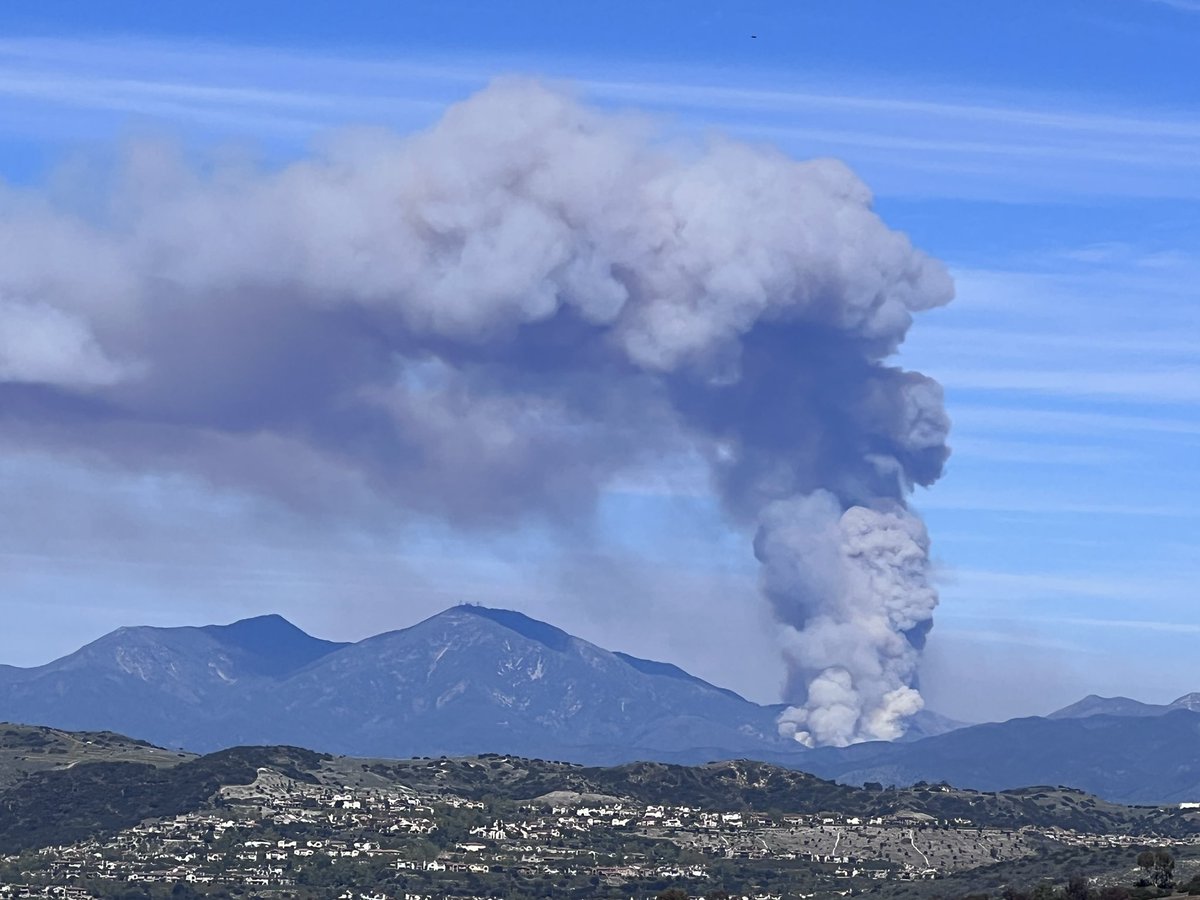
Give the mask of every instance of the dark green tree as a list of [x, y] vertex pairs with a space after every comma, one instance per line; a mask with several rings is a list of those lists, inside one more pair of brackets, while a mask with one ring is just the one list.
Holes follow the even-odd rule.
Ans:
[[1156, 887], [1163, 889], [1172, 886], [1175, 861], [1171, 854], [1163, 848], [1152, 850], [1145, 850], [1139, 854], [1136, 861], [1139, 867], [1146, 871], [1148, 880]]

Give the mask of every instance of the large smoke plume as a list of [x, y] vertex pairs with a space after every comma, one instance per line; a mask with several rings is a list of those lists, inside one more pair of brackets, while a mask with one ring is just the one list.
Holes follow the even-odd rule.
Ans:
[[946, 420], [936, 382], [887, 365], [917, 312], [948, 302], [953, 290], [944, 270], [879, 221], [865, 185], [835, 160], [797, 162], [771, 150], [721, 141], [686, 148], [661, 139], [641, 120], [601, 113], [533, 83], [501, 82], [449, 111], [433, 129], [409, 138], [371, 131], [344, 135], [317, 158], [267, 173], [234, 166], [197, 171], [160, 147], [134, 147], [108, 191], [93, 190], [74, 212], [46, 198], [13, 191], [0, 196], [0, 436], [5, 445], [141, 470], [189, 473], [214, 485], [268, 494], [314, 516], [345, 510], [363, 495], [465, 527], [494, 527], [526, 516], [577, 519], [617, 471], [686, 450], [703, 453], [730, 518], [753, 531], [766, 595], [783, 627], [790, 674], [781, 731], [809, 744], [896, 737], [922, 701], [914, 686], [918, 654], [935, 606], [924, 528], [904, 503], [914, 485], [934, 482], [946, 458]]

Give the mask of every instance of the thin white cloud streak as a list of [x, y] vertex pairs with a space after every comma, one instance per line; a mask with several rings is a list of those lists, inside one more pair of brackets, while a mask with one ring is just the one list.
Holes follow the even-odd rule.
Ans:
[[[278, 48], [187, 43], [175, 44], [142, 40], [120, 41], [17, 39], [0, 40], [0, 65], [6, 58], [29, 66], [79, 67], [85, 71], [96, 65], [136, 71], [148, 66], [205, 72], [212, 77], [228, 77], [229, 73], [260, 77], [289, 68], [304, 72], [317, 81], [326, 70], [362, 80], [377, 79], [384, 84], [408, 83], [428, 88], [449, 86], [456, 90], [470, 90], [500, 70], [532, 63], [535, 68], [568, 78], [593, 93], [647, 108], [662, 106], [788, 114], [807, 111], [870, 112], [953, 120], [974, 126], [984, 123], [1032, 126], [1068, 133], [1091, 132], [1110, 138], [1117, 134], [1141, 141], [1154, 136], [1200, 140], [1200, 123], [1185, 115], [1149, 117], [1126, 110], [1119, 113], [1045, 109], [1032, 105], [1046, 100], [1033, 95], [1023, 99], [1027, 105], [988, 104], [921, 99], [878, 91], [856, 94], [805, 87], [783, 90], [752, 85], [732, 87], [705, 82], [711, 73], [682, 67], [652, 69], [630, 65], [621, 67], [637, 77], [624, 80], [592, 77], [585, 62], [507, 56], [408, 60], [403, 61], [301, 53]], [[123, 82], [143, 93], [165, 92], [233, 102], [249, 101], [326, 108], [355, 92], [270, 91], [259, 88], [207, 88], [197, 85], [129, 79]], [[758, 76], [787, 77], [764, 71]], [[69, 103], [71, 95], [62, 93], [58, 98]], [[653, 80], [653, 73], [673, 79]], [[974, 147], [980, 142], [963, 142], [964, 147]]]
[[[1019, 624], [1023, 630], [1030, 628], [1052, 630], [1068, 627], [1091, 628], [1119, 631], [1141, 631], [1164, 634], [1185, 635], [1200, 634], [1200, 624], [1143, 619], [1137, 620], [1109, 618], [1066, 616], [1024, 617]], [[993, 635], [996, 641], [1033, 642], [1039, 640], [1026, 630], [1009, 632], [1003, 629], [990, 629], [982, 630], [958, 628], [949, 623], [944, 631], [949, 634], [971, 636]], [[947, 622], [977, 620], [994, 620], [995, 616], [969, 615], [959, 615], [952, 617], [945, 617]], [[1078, 652], [1108, 652], [1089, 644], [1073, 644], [1065, 645]]]
[[[956, 568], [946, 573], [943, 582], [959, 602], [993, 600], [1002, 596], [1006, 603], [1022, 601], [1041, 603], [1050, 598], [1086, 598], [1122, 601], [1140, 601], [1152, 603], [1190, 598], [1193, 594], [1197, 573], [1181, 573], [1168, 577], [1139, 578], [1120, 575], [1105, 575], [1037, 572], [1014, 572], [982, 569]], [[956, 615], [953, 609], [947, 614], [952, 618]]]
[[931, 510], [942, 511], [1002, 513], [1037, 516], [1102, 516], [1159, 519], [1193, 520], [1200, 519], [1200, 512], [1183, 497], [1178, 506], [1159, 504], [1095, 503], [1082, 501], [1076, 496], [1048, 497], [1043, 491], [1024, 497], [1009, 491], [990, 493], [955, 492], [943, 490], [919, 495], [915, 504], [922, 512]]
[[[915, 99], [888, 93], [895, 88], [866, 95], [799, 89], [785, 91], [758, 87], [730, 87], [699, 83], [584, 80], [599, 91], [643, 105], [667, 104], [701, 109], [714, 107], [780, 113], [825, 110], [884, 113], [954, 120], [973, 125], [992, 123], [1033, 126], [1070, 133], [1086, 132], [1135, 138], [1153, 136], [1200, 139], [1200, 123], [1183, 116], [1148, 117], [1130, 112], [1112, 113], [1041, 109], [1031, 105], [990, 105], [942, 100]], [[1041, 98], [1027, 97], [1025, 103], [1035, 104]], [[697, 81], [706, 76], [698, 73], [692, 77]]]
[[893, 136], [877, 132], [778, 126], [756, 126], [752, 131], [765, 137], [793, 137], [847, 146], [911, 152], [920, 151], [934, 151], [950, 155], [977, 156], [985, 160], [991, 157], [1005, 157], [1017, 160], [1060, 160], [1080, 164], [1088, 162], [1113, 163], [1132, 166], [1177, 167], [1192, 167], [1194, 160], [1195, 146], [1191, 144], [1176, 146], [1133, 145], [1120, 149], [1118, 143], [1100, 139], [1094, 142], [1083, 142], [1078, 139], [1058, 145], [1037, 142], [1032, 136], [1028, 141], [1001, 143], [985, 140], [964, 140]]
[[954, 452], [961, 458], [968, 458], [973, 462], [993, 462], [1011, 464], [1026, 464], [1040, 466], [1108, 466], [1134, 458], [1135, 454], [1128, 450], [1104, 445], [1073, 445], [1045, 439], [1024, 441], [1018, 440], [963, 438], [954, 439]]
[[1135, 630], [1186, 635], [1200, 634], [1200, 624], [1149, 620], [1105, 619], [1085, 617], [1060, 617], [1051, 619], [1041, 619], [1033, 620], [1040, 624], [1061, 625], [1111, 629], [1123, 631]]
[[[266, 129], [273, 133], [302, 138], [330, 127], [328, 119], [315, 115], [316, 110], [295, 102], [285, 102], [282, 97], [270, 102], [221, 102], [220, 95], [250, 93], [189, 88], [183, 85], [164, 85], [145, 83], [66, 81], [53, 82], [11, 79], [0, 73], [0, 94], [64, 106], [121, 113], [141, 119], [154, 118], [257, 132]], [[414, 109], [430, 112], [440, 108], [441, 104], [423, 101], [406, 101]], [[330, 101], [330, 112], [337, 108], [337, 99]], [[287, 114], [293, 111], [298, 113], [309, 112], [309, 116]]]
[[[488, 73], [464, 63], [449, 65], [361, 61], [266, 48], [144, 41], [11, 39], [0, 41], [0, 110], [6, 112], [3, 131], [31, 138], [64, 137], [88, 138], [95, 133], [95, 123], [85, 116], [107, 114], [134, 120], [150, 119], [189, 131], [198, 125], [225, 131], [225, 135], [260, 140], [281, 138], [301, 147], [313, 136], [349, 124], [391, 125], [407, 128], [431, 122], [449, 102], [460, 99], [487, 83]], [[71, 108], [86, 118], [77, 123], [45, 118], [46, 108]]]
[[1189, 437], [1200, 437], [1200, 421], [1186, 417], [1158, 417], [1141, 415], [1038, 408], [1029, 406], [1020, 407], [957, 403], [953, 408], [956, 430], [973, 434], [998, 432], [1008, 435], [1035, 433], [1039, 435], [1089, 435], [1102, 439], [1107, 447], [1114, 434], [1142, 436], [1149, 434]]
[[1079, 643], [1030, 633], [1028, 630], [1010, 631], [999, 629], [956, 627], [951, 624], [946, 626], [939, 626], [938, 630], [929, 640], [941, 641], [945, 639], [1003, 645], [1011, 645], [1022, 648], [1035, 648], [1075, 654], [1097, 653], [1096, 649]]
[[137, 109], [139, 100], [154, 103], [141, 111], [152, 112], [159, 110], [158, 102], [165, 97], [179, 103], [168, 108], [181, 112], [197, 104], [225, 107], [280, 107], [336, 113], [345, 98], [337, 94], [304, 93], [256, 88], [229, 88], [170, 82], [109, 78], [89, 79], [31, 75], [24, 76], [5, 72], [0, 77], [0, 94], [86, 106], [116, 104], [121, 108], [130, 107]]
[[[1095, 168], [1113, 191], [1157, 196], [1169, 191], [1200, 193], [1200, 123], [1181, 111], [1150, 115], [1132, 111], [1101, 112], [1060, 108], [1063, 100], [1033, 96], [1002, 98], [990, 105], [930, 97], [931, 89], [912, 85], [909, 96], [897, 96], [894, 88], [863, 86], [858, 94], [812, 82], [781, 91], [779, 73], [750, 73], [759, 82], [733, 86], [709, 84], [711, 73], [683, 68], [617, 66], [622, 77], [611, 77], [612, 66], [539, 58], [376, 60], [302, 54], [278, 49], [124, 41], [52, 41], [19, 38], [0, 41], [0, 98], [4, 98], [10, 134], [32, 124], [13, 107], [29, 102], [211, 124], [290, 136], [352, 122], [392, 122], [407, 116], [429, 117], [438, 104], [466, 95], [500, 72], [532, 69], [569, 80], [591, 99], [612, 105], [635, 105], [680, 116], [694, 125], [718, 125], [735, 133], [784, 141], [800, 152], [840, 152], [884, 169], [879, 178], [894, 192], [905, 193], [903, 171], [928, 173], [919, 190], [960, 197], [963, 190], [989, 192], [988, 179], [998, 179], [995, 196], [1011, 199], [1014, 180], [1045, 194], [1077, 192]], [[1112, 180], [1113, 171], [1141, 174]]]
[[[1064, 265], [1061, 261], [1036, 261], [1037, 269], [983, 269], [959, 266], [952, 269], [959, 291], [954, 311], [959, 318], [989, 316], [989, 325], [1008, 317], [1029, 329], [1031, 323], [1043, 324], [1046, 320], [1070, 318], [1076, 332], [1081, 327], [1095, 327], [1109, 323], [1113, 316], [1120, 316], [1144, 332], [1147, 311], [1155, 310], [1154, 329], [1164, 332], [1176, 323], [1157, 314], [1175, 314], [1178, 323], [1197, 328], [1191, 309], [1178, 303], [1195, 299], [1200, 267], [1189, 261], [1172, 266], [1147, 267], [1137, 263]], [[1137, 307], [1130, 304], [1136, 297]]]
[[[1179, 260], [1166, 265], [1148, 267], [1141, 264], [1147, 255], [1129, 252], [1118, 263], [1075, 266], [1055, 272], [955, 270], [958, 296], [954, 307], [911, 336], [902, 353], [903, 362], [934, 374], [960, 400], [978, 399], [969, 395], [1010, 393], [1031, 398], [1156, 404], [1182, 408], [1165, 419], [1198, 420], [1190, 408], [1200, 404], [1200, 330], [1195, 317], [1195, 286], [1200, 275], [1185, 253], [1154, 254]], [[1057, 432], [1056, 423], [1044, 417], [1040, 424]]]
[[1142, 0], [1145, 2], [1167, 7], [1181, 11], [1193, 13], [1200, 13], [1200, 0]]
[[1183, 268], [1192, 265], [1192, 260], [1188, 255], [1173, 251], [1145, 251], [1130, 242], [1104, 241], [1078, 247], [1046, 252], [1040, 255], [1039, 259], [1042, 263], [1053, 265], [1065, 262], [1086, 264], [1090, 266], [1119, 264], [1136, 270], [1155, 271]]
[[942, 346], [946, 352], [957, 352], [974, 356], [979, 347], [987, 347], [993, 352], [1019, 358], [1045, 358], [1051, 350], [1057, 357], [1069, 352], [1079, 354], [1093, 359], [1097, 356], [1152, 354], [1158, 359], [1169, 357], [1200, 361], [1200, 346], [1195, 339], [1182, 337], [1178, 331], [1150, 331], [1115, 334], [1108, 332], [1094, 334], [1005, 330], [983, 326], [950, 327], [933, 324], [921, 330], [920, 339], [923, 343]]
[[1129, 401], [1136, 400], [1165, 404], [1200, 404], [1200, 367], [1177, 367], [1148, 371], [1082, 371], [1075, 369], [956, 369], [943, 366], [929, 369], [949, 391], [964, 390], [1019, 393], [1070, 398], [1093, 398]]
[[373, 118], [392, 119], [401, 108], [433, 114], [444, 108], [444, 102], [418, 97], [391, 97], [385, 104], [382, 98], [350, 98], [344, 95], [247, 88], [227, 88], [171, 82], [102, 78], [75, 78], [15, 75], [0, 69], [0, 96], [80, 108], [115, 111], [139, 116], [209, 122], [260, 130], [313, 133], [328, 128], [340, 121]]

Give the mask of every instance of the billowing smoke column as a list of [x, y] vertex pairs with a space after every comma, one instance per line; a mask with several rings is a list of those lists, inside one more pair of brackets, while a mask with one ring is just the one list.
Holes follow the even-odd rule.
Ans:
[[111, 190], [91, 190], [85, 217], [43, 198], [15, 192], [0, 196], [0, 438], [5, 448], [65, 455], [141, 471], [182, 472], [220, 487], [267, 495], [312, 515], [352, 514], [368, 500], [468, 527], [494, 527], [529, 515], [563, 522], [584, 515], [615, 472], [684, 451], [704, 453], [731, 519], [753, 531], [766, 595], [783, 626], [791, 674], [781, 732], [809, 744], [895, 737], [922, 701], [914, 686], [917, 656], [935, 605], [924, 529], [904, 503], [914, 485], [933, 483], [945, 462], [947, 422], [936, 383], [887, 365], [917, 312], [948, 302], [953, 290], [945, 271], [877, 219], [867, 189], [837, 161], [797, 162], [770, 150], [727, 142], [684, 148], [659, 140], [643, 121], [600, 113], [535, 84], [503, 81], [452, 109], [430, 131], [407, 138], [367, 132], [342, 136], [323, 156], [270, 173], [229, 167], [198, 174], [161, 147], [133, 147]]

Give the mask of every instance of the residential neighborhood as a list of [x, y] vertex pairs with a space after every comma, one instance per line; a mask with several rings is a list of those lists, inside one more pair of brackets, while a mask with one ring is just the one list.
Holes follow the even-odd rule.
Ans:
[[1048, 846], [1095, 848], [1145, 846], [1146, 836], [1086, 833], [1031, 826], [1009, 829], [981, 826], [961, 817], [942, 821], [917, 811], [890, 815], [794, 814], [641, 803], [617, 797], [557, 791], [519, 803], [472, 800], [447, 790], [309, 783], [263, 767], [252, 784], [223, 786], [208, 809], [144, 822], [106, 837], [0, 858], [0, 898], [55, 898], [69, 900], [125, 896], [132, 885], [150, 896], [170, 890], [174, 896], [204, 894], [364, 900], [409, 900], [535, 896], [652, 897], [667, 885], [681, 885], [695, 897], [719, 890], [754, 899], [845, 896], [873, 891], [886, 884], [928, 881], [985, 865], [1036, 856]]

